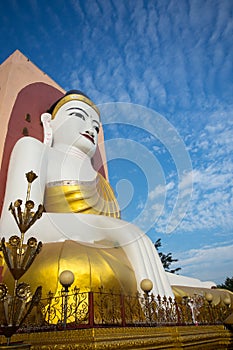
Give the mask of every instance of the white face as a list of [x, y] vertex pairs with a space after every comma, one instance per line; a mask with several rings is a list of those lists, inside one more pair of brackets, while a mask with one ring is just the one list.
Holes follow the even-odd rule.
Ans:
[[73, 100], [66, 103], [59, 109], [51, 123], [53, 131], [54, 139], [54, 145], [58, 144], [62, 144], [75, 147], [79, 149], [90, 157], [92, 157], [96, 151], [98, 140], [98, 135], [100, 124], [99, 116], [95, 110], [91, 107], [85, 103], [80, 101]]

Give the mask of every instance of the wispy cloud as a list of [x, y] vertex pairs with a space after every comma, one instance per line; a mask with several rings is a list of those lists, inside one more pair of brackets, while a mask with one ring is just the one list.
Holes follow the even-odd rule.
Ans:
[[176, 257], [180, 260], [173, 265], [178, 266], [182, 268], [182, 274], [193, 277], [198, 278], [204, 281], [207, 280], [212, 280], [216, 283], [223, 283], [227, 277], [231, 277], [233, 264], [232, 265], [233, 245], [228, 243], [227, 245], [212, 247], [204, 247], [200, 249], [192, 249], [188, 251], [184, 251], [180, 253], [176, 253]]
[[150, 200], [152, 200], [156, 199], [165, 193], [170, 190], [174, 188], [174, 182], [171, 182], [165, 185], [162, 185], [160, 184], [154, 188], [151, 192], [149, 192], [148, 196]]

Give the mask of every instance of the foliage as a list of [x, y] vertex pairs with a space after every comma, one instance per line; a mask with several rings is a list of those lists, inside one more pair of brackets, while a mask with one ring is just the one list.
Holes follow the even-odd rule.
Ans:
[[155, 247], [158, 252], [160, 258], [162, 263], [165, 270], [166, 271], [172, 273], [176, 273], [182, 269], [180, 267], [173, 269], [171, 269], [171, 264], [178, 261], [178, 259], [174, 259], [172, 256], [172, 253], [165, 254], [161, 252], [159, 252], [159, 248], [162, 246], [161, 239], [160, 237], [154, 244]]
[[226, 289], [233, 292], [233, 275], [231, 278], [227, 277], [224, 283], [216, 286], [218, 287], [216, 288]]

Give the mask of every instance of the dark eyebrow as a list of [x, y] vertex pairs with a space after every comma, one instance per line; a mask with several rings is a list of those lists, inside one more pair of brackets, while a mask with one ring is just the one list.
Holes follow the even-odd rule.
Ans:
[[100, 124], [97, 120], [93, 119], [93, 122], [96, 122], [100, 128]]
[[89, 116], [86, 111], [80, 108], [76, 107], [70, 107], [72, 108], [68, 108], [67, 111], [69, 110], [73, 110], [76, 109], [81, 111], [87, 115], [89, 118]]
[[[89, 117], [90, 117], [86, 111], [81, 108], [75, 107], [71, 107], [67, 109], [67, 111], [71, 110], [75, 110], [76, 109], [81, 111], [87, 115]], [[100, 122], [94, 119], [92, 120], [97, 123], [100, 128]]]

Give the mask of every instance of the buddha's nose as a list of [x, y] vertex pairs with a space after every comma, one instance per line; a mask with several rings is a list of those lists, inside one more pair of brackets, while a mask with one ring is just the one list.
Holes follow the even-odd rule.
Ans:
[[94, 137], [94, 131], [89, 129], [90, 130], [86, 130], [85, 133], [91, 135], [89, 136]]

